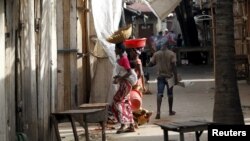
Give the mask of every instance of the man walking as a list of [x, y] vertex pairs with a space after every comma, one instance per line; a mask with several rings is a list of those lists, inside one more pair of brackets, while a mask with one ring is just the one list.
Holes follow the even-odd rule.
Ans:
[[173, 85], [171, 86], [170, 87], [168, 81], [172, 79], [173, 80], [175, 85], [178, 83], [177, 77], [176, 60], [176, 54], [172, 51], [168, 49], [168, 43], [165, 43], [160, 50], [154, 53], [148, 65], [150, 67], [156, 65], [157, 67], [157, 75], [158, 73], [157, 82], [157, 92], [158, 90], [157, 97], [157, 113], [155, 118], [158, 119], [160, 119], [160, 112], [162, 100], [163, 95], [165, 86], [167, 86], [168, 101], [169, 107], [169, 115], [175, 115], [176, 112], [172, 110], [173, 104]]

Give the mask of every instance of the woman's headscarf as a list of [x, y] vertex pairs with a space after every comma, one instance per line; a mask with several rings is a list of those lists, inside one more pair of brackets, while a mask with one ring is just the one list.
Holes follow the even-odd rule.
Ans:
[[126, 49], [122, 42], [121, 43], [117, 43], [115, 47], [119, 48], [119, 50], [120, 48], [122, 52], [125, 52]]

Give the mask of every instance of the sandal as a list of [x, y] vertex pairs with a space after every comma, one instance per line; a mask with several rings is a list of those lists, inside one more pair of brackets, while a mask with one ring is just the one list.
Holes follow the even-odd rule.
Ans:
[[112, 124], [113, 125], [117, 123], [118, 122], [114, 120], [116, 119], [108, 118], [107, 120], [107, 124]]
[[121, 129], [121, 128], [117, 130], [116, 134], [124, 133], [125, 131], [125, 129]]
[[124, 130], [126, 132], [135, 132], [135, 128], [133, 127], [129, 127]]
[[126, 132], [125, 131], [125, 127], [126, 126], [122, 125], [121, 126], [117, 131], [116, 133], [118, 134]]
[[140, 128], [138, 126], [138, 124], [137, 122], [134, 126], [135, 130], [136, 129]]

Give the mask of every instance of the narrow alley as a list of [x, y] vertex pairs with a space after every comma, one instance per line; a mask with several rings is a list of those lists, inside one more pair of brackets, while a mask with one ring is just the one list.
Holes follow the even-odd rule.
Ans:
[[[182, 77], [182, 81], [186, 82], [187, 86], [184, 88], [179, 86], [175, 86], [174, 91], [174, 105], [173, 107], [177, 114], [173, 116], [168, 116], [168, 106], [166, 94], [166, 91], [165, 91], [161, 110], [162, 112], [160, 121], [155, 119], [156, 103], [156, 87], [155, 72], [155, 68], [143, 68], [150, 73], [150, 78], [148, 86], [152, 94], [143, 96], [143, 107], [150, 111], [153, 111], [153, 114], [149, 123], [141, 126], [134, 133], [130, 133], [116, 134], [116, 130], [106, 129], [107, 141], [142, 141], [163, 141], [163, 130], [158, 126], [153, 123], [166, 122], [175, 122], [193, 120], [201, 120], [212, 121], [214, 98], [214, 87], [213, 70], [212, 66], [206, 65], [201, 65], [197, 66], [191, 65], [186, 66], [178, 66], [178, 72]], [[250, 97], [249, 92], [250, 88], [244, 79], [238, 82], [240, 94], [242, 107], [244, 115], [245, 120], [245, 124], [250, 124]], [[99, 140], [101, 141], [100, 131], [97, 126], [91, 126], [90, 131], [91, 137], [93, 141]], [[171, 141], [179, 141], [179, 134], [176, 132], [170, 132], [169, 137]], [[185, 141], [191, 141], [195, 140], [195, 133], [185, 133]], [[201, 141], [207, 141], [207, 133], [206, 130], [200, 137]], [[72, 136], [69, 130], [67, 133], [70, 134], [63, 139], [66, 141], [70, 140]], [[79, 128], [82, 134], [83, 134], [84, 130], [80, 126]], [[80, 140], [85, 141], [84, 135], [82, 135]], [[120, 126], [116, 124], [114, 127], [118, 128]]]

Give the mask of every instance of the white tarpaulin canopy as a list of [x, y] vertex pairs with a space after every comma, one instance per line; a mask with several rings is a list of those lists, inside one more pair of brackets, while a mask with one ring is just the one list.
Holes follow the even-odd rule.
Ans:
[[179, 4], [182, 1], [180, 0], [152, 0], [146, 4], [150, 5], [152, 11], [154, 11], [154, 12], [158, 17], [159, 18], [162, 20], [166, 18]]

